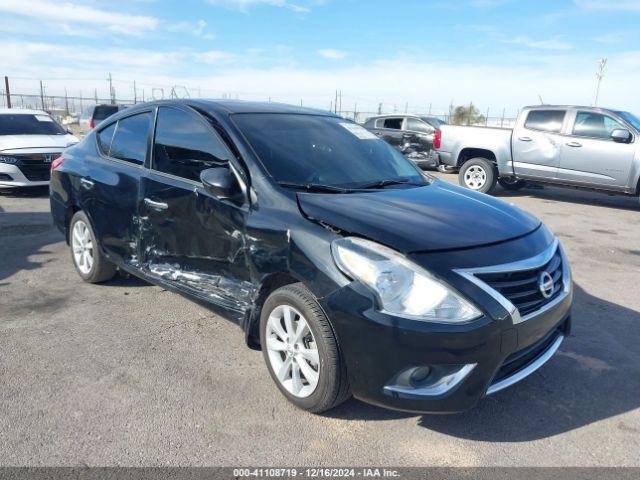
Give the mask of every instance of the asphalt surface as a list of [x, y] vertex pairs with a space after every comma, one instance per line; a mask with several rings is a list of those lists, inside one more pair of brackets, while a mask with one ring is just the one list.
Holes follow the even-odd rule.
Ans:
[[[483, 400], [474, 410], [455, 416], [414, 415], [388, 411], [353, 400], [322, 416], [309, 415], [287, 403], [270, 380], [261, 353], [246, 349], [240, 328], [190, 300], [135, 279], [118, 278], [103, 285], [84, 284], [74, 270], [64, 239], [51, 225], [46, 190], [0, 194], [0, 465], [213, 465], [217, 466], [268, 465], [485, 466], [504, 465], [640, 466], [640, 207], [637, 199], [547, 188], [498, 195], [540, 217], [561, 238], [572, 264], [576, 289], [573, 333], [550, 363], [520, 384]], [[438, 175], [455, 183], [455, 175]]]

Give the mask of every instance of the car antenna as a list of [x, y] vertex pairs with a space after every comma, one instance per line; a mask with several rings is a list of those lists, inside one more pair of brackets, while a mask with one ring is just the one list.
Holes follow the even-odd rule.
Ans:
[[541, 105], [545, 105], [545, 104], [541, 95], [539, 93], [538, 97]]

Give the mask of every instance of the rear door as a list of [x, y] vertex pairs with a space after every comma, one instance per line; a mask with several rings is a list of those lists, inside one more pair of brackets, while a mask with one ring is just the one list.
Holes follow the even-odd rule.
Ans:
[[561, 134], [565, 121], [567, 111], [563, 109], [535, 109], [527, 112], [519, 122], [512, 134], [512, 151], [514, 171], [516, 175], [535, 178], [558, 179], [558, 171], [563, 138]]
[[405, 127], [405, 133], [404, 137], [405, 143], [409, 143], [412, 149], [418, 152], [427, 153], [431, 151], [433, 147], [433, 141], [435, 129], [420, 119], [411, 117], [407, 117]]
[[563, 180], [573, 184], [582, 185], [604, 186], [616, 189], [628, 187], [628, 183], [635, 153], [635, 136], [631, 143], [616, 143], [611, 138], [611, 132], [616, 129], [631, 129], [610, 115], [598, 112], [577, 110], [572, 116], [570, 128], [562, 148], [559, 176]]
[[200, 181], [200, 171], [209, 168], [229, 168], [234, 156], [208, 120], [186, 107], [162, 107], [158, 108], [150, 169], [142, 179], [140, 208], [141, 220], [141, 245], [145, 272], [209, 301], [237, 311], [243, 311], [249, 306], [252, 290], [242, 250], [247, 207], [213, 197], [203, 187]]
[[79, 173], [77, 181], [81, 204], [91, 221], [95, 232], [107, 254], [117, 262], [136, 264], [138, 256], [137, 245], [138, 235], [137, 212], [139, 196], [139, 184], [148, 150], [149, 135], [152, 123], [152, 111], [144, 111], [128, 116], [101, 128], [96, 134], [98, 156], [88, 159]]

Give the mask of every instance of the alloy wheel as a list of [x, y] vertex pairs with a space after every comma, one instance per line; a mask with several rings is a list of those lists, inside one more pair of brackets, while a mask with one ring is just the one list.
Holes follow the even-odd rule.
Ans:
[[313, 334], [304, 316], [296, 309], [288, 305], [278, 305], [269, 315], [266, 327], [266, 348], [272, 369], [281, 385], [291, 394], [300, 398], [308, 397], [314, 392], [318, 384], [320, 368], [318, 347]]
[[482, 188], [485, 184], [487, 180], [487, 174], [484, 168], [477, 165], [473, 165], [466, 170], [464, 176], [465, 184], [470, 188], [474, 190], [478, 190]]
[[71, 238], [72, 248], [75, 263], [81, 273], [87, 275], [90, 273], [93, 266], [94, 260], [93, 244], [88, 226], [81, 220], [77, 220], [74, 225]]

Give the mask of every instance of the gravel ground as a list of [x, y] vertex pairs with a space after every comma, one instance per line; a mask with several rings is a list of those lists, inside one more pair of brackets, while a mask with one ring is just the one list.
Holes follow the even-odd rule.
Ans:
[[[544, 368], [516, 386], [483, 400], [474, 410], [455, 416], [412, 415], [384, 410], [353, 400], [323, 416], [314, 416], [288, 405], [269, 378], [261, 353], [246, 349], [240, 329], [201, 305], [138, 280], [118, 278], [102, 286], [83, 283], [77, 275], [61, 235], [51, 225], [46, 190], [0, 193], [0, 465], [198, 465], [231, 466], [249, 465], [532, 466], [640, 466], [640, 294], [640, 207], [637, 199], [551, 188], [530, 188], [517, 193], [498, 192], [499, 197], [539, 216], [561, 238], [572, 264], [576, 288], [573, 334]], [[437, 175], [455, 183], [456, 175]]]

